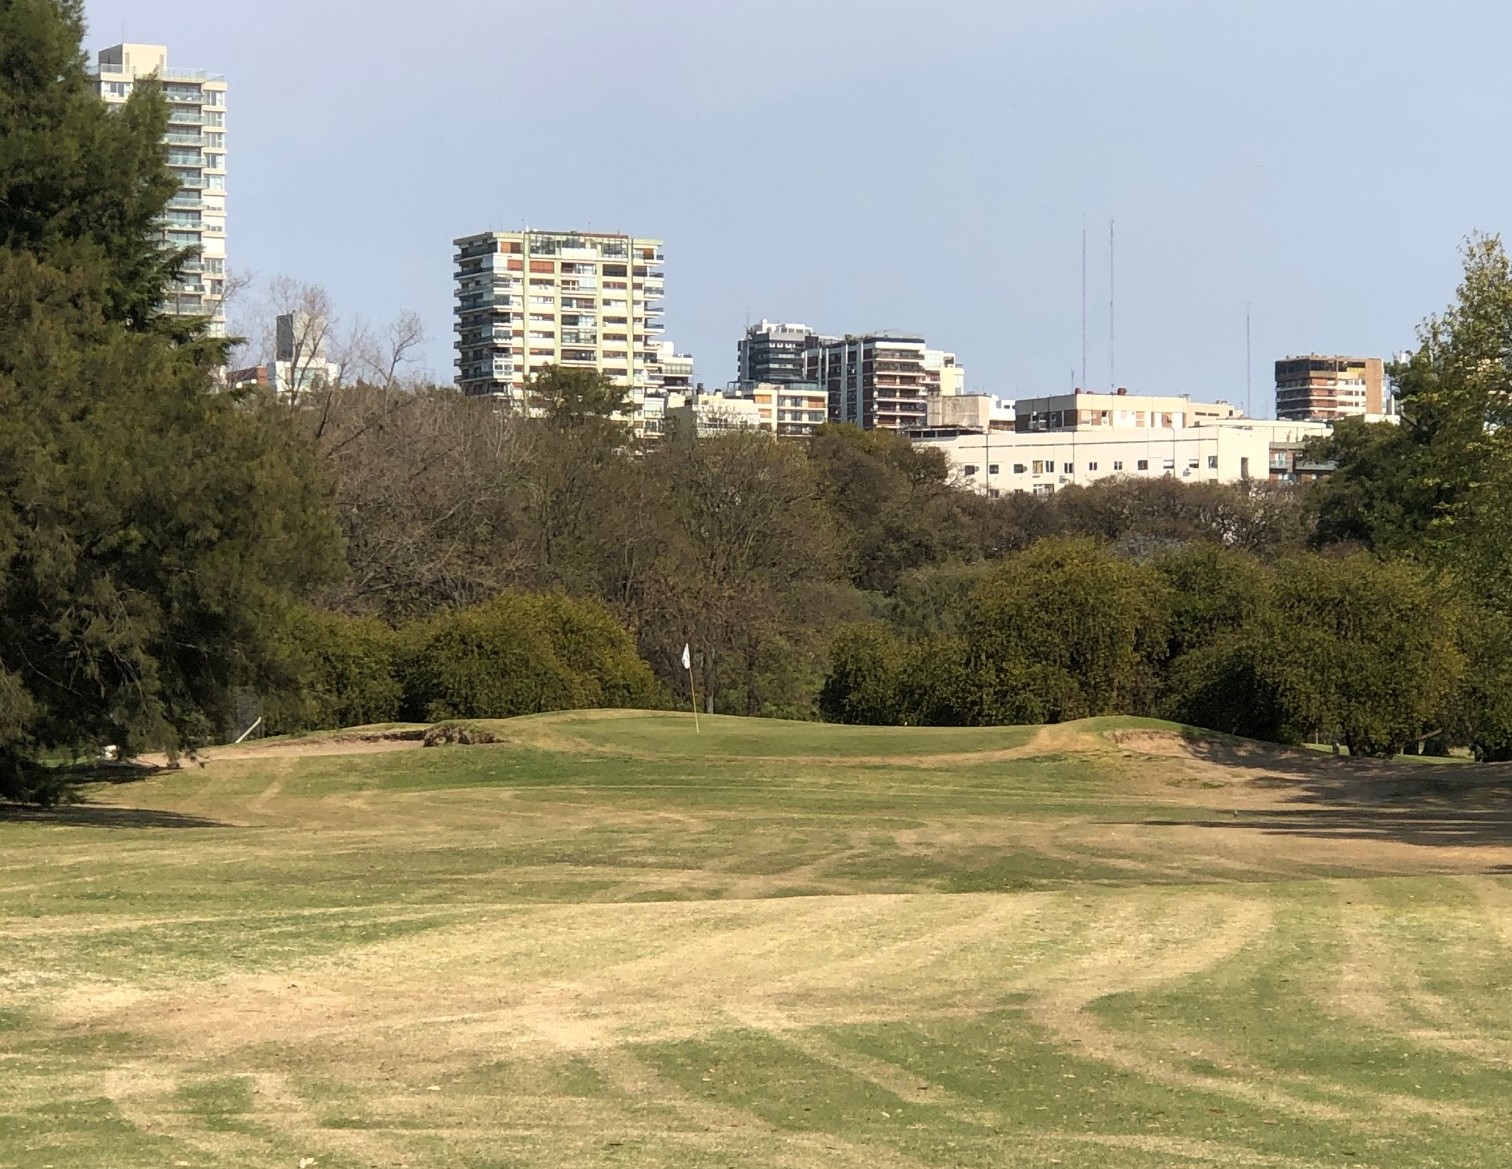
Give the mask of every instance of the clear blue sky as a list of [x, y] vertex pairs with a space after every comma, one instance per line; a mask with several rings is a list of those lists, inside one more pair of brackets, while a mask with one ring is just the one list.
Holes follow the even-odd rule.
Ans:
[[1457, 280], [1457, 243], [1467, 232], [1507, 227], [1512, 160], [1504, 139], [1512, 98], [1512, 5], [1484, 0], [768, 0], [755, 4], [705, 0], [88, 0], [90, 52], [126, 39], [169, 44], [171, 63], [230, 77], [230, 246], [233, 266], [324, 283], [344, 313], [384, 318], [414, 307], [430, 330], [428, 365], [450, 380], [451, 238], [496, 227], [595, 227], [666, 239], [668, 336], [696, 356], [700, 381], [727, 381], [746, 316], [805, 321], [829, 332], [908, 327], [959, 353], [973, 386], [1010, 396], [1068, 388], [1081, 359], [1080, 242], [1084, 217], [1092, 234], [1090, 384], [1109, 383], [1106, 221], [1118, 219], [1117, 381], [1131, 389], [1243, 400], [1245, 301], [1254, 301], [1255, 413], [1271, 414], [1271, 360], [1292, 351], [1386, 354], [1410, 344], [1417, 321], [1446, 304]]

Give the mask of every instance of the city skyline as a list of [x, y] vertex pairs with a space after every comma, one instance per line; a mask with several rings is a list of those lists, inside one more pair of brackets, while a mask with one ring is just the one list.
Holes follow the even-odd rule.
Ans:
[[[1272, 414], [1271, 362], [1289, 353], [1392, 353], [1411, 343], [1415, 325], [1452, 296], [1463, 235], [1498, 228], [1511, 163], [1483, 150], [1475, 111], [1505, 107], [1512, 85], [1493, 60], [1512, 13], [1439, 5], [1430, 24], [1409, 3], [1235, 4], [1085, 0], [1044, 13], [1027, 4], [936, 4], [921, 40], [915, 6], [892, 3], [767, 4], [755, 20], [680, 0], [623, 8], [600, 2], [543, 7], [441, 3], [417, 26], [402, 5], [333, 3], [312, 10], [277, 0], [242, 11], [211, 11], [175, 0], [90, 0], [89, 53], [123, 40], [168, 44], [173, 59], [226, 75], [237, 92], [236, 263], [264, 278], [283, 273], [327, 286], [342, 317], [390, 318], [406, 306], [421, 312], [429, 337], [425, 365], [439, 381], [451, 381], [451, 240], [481, 229], [596, 229], [664, 239], [668, 272], [667, 335], [696, 357], [699, 381], [717, 385], [735, 376], [735, 346], [749, 319], [803, 320], [828, 333], [912, 330], [959, 354], [971, 386], [1008, 397], [1065, 391], [1079, 378], [1081, 226], [1091, 235], [1089, 387], [1244, 399], [1245, 302], [1254, 302], [1254, 413]], [[1108, 368], [1106, 228], [1118, 220], [1117, 371]], [[388, 60], [415, 84], [373, 85], [373, 61]], [[341, 186], [341, 206], [311, 197], [311, 183]], [[552, 72], [569, 55], [576, 80], [564, 90]], [[531, 45], [531, 53], [498, 54], [503, 43]], [[825, 51], [843, 30], [848, 52]]]

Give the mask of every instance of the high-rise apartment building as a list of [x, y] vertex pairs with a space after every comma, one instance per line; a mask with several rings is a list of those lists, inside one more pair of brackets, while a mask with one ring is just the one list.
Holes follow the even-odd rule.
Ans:
[[100, 51], [95, 75], [101, 97], [112, 106], [124, 103], [139, 82], [155, 76], [168, 103], [169, 123], [165, 138], [167, 163], [181, 185], [164, 212], [163, 237], [167, 246], [198, 249], [170, 293], [163, 310], [174, 315], [209, 317], [211, 335], [225, 336], [224, 294], [226, 270], [226, 114], [227, 84], [223, 76], [203, 72], [169, 69], [167, 47], [159, 45], [122, 44]]
[[1277, 419], [1328, 421], [1351, 415], [1380, 414], [1384, 412], [1384, 360], [1377, 358], [1308, 355], [1288, 357], [1275, 363]]
[[804, 381], [804, 353], [816, 331], [804, 324], [776, 324], [763, 319], [757, 324], [748, 327], [738, 346], [738, 382], [779, 384]]
[[546, 365], [598, 370], [629, 387], [637, 416], [648, 392], [661, 392], [664, 279], [662, 241], [616, 234], [530, 231], [492, 232], [455, 239], [457, 385], [468, 395], [495, 395], [516, 407], [530, 407], [525, 391], [530, 377]]
[[954, 354], [929, 350], [923, 337], [879, 334], [840, 338], [811, 338], [804, 352], [804, 381], [818, 383], [827, 392], [830, 421], [851, 423], [866, 429], [913, 430], [927, 425], [929, 399], [940, 395], [943, 383], [953, 387], [964, 383], [964, 372], [944, 374], [945, 370], [958, 371]]

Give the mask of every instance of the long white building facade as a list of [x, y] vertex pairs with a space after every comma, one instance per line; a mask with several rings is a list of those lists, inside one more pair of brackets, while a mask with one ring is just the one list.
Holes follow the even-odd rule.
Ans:
[[944, 417], [935, 426], [911, 432], [915, 443], [943, 451], [958, 483], [991, 495], [1018, 492], [1046, 495], [1072, 485], [1085, 485], [1116, 476], [1143, 478], [1171, 477], [1188, 483], [1300, 478], [1310, 473], [1303, 444], [1329, 433], [1331, 426], [1320, 422], [1251, 420], [1227, 402], [1197, 403], [1186, 397], [1130, 395], [1123, 391], [1113, 394], [1080, 393], [1021, 399], [1015, 404], [1011, 421], [994, 416], [993, 425], [952, 424]]
[[197, 248], [197, 255], [185, 268], [182, 278], [171, 288], [163, 309], [171, 315], [209, 318], [211, 335], [226, 336], [224, 301], [227, 255], [226, 78], [206, 72], [169, 69], [167, 46], [123, 43], [99, 52], [95, 75], [101, 97], [110, 105], [122, 105], [142, 80], [156, 77], [168, 105], [169, 122], [164, 141], [168, 165], [181, 186], [168, 205], [162, 225], [164, 242], [173, 248]]

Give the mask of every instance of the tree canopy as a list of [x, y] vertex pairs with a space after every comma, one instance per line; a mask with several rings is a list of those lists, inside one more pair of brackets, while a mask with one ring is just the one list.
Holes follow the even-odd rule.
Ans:
[[0, 5], [0, 609], [0, 752], [11, 795], [24, 793], [28, 756], [45, 749], [178, 747], [222, 732], [237, 686], [271, 683], [279, 671], [274, 633], [291, 601], [339, 569], [340, 549], [325, 484], [308, 443], [284, 412], [257, 400], [239, 400], [216, 389], [213, 370], [224, 348], [204, 335], [202, 322], [169, 321], [157, 311], [181, 255], [163, 249], [156, 221], [176, 187], [159, 144], [167, 113], [150, 85], [118, 111], [109, 110], [88, 85], [79, 44], [82, 28], [77, 2], [12, 0]]

